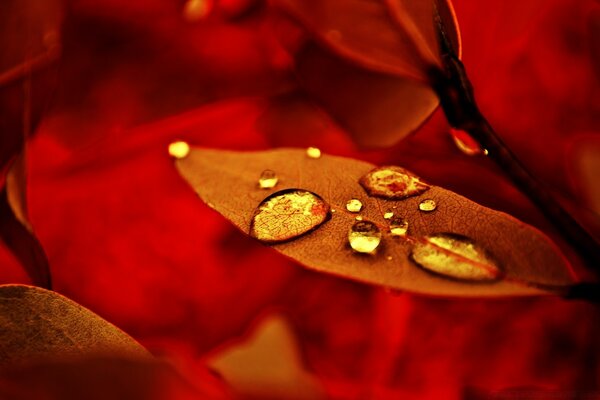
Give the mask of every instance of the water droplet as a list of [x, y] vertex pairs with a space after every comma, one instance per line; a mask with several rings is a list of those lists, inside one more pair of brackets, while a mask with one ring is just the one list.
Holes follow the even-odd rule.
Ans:
[[267, 169], [262, 172], [259, 178], [258, 183], [260, 188], [263, 189], [270, 189], [274, 188], [277, 184], [278, 182], [278, 178], [275, 172]]
[[363, 217], [359, 215], [360, 216], [356, 216], [355, 219], [357, 221], [362, 221], [363, 219]]
[[483, 149], [475, 139], [465, 131], [458, 129], [450, 128], [450, 134], [454, 143], [458, 149], [468, 156], [474, 156], [485, 153]]
[[337, 211], [335, 209], [331, 209], [331, 213], [335, 213]]
[[190, 151], [190, 147], [187, 142], [181, 141], [177, 141], [172, 143], [171, 143], [168, 148], [169, 155], [175, 158], [180, 159], [186, 158]]
[[430, 185], [421, 181], [419, 177], [400, 167], [394, 166], [378, 167], [365, 175], [358, 181], [369, 195], [389, 199], [401, 199], [421, 194], [429, 189]]
[[321, 156], [321, 151], [319, 148], [313, 147], [308, 147], [306, 151], [307, 156], [310, 158], [315, 159], [319, 159]]
[[389, 261], [393, 260], [393, 257], [392, 256], [388, 256], [385, 258]]
[[400, 217], [395, 217], [390, 220], [390, 235], [398, 237], [402, 237], [406, 236], [408, 230], [409, 224], [406, 220]]
[[419, 204], [419, 210], [425, 212], [430, 212], [434, 211], [437, 207], [437, 203], [432, 199], [423, 199]]
[[184, 4], [183, 15], [184, 19], [190, 22], [195, 22], [203, 19], [207, 17], [210, 13], [212, 4], [212, 0], [189, 0]]
[[500, 277], [501, 271], [492, 257], [482, 248], [466, 237], [452, 234], [433, 234], [420, 239], [411, 251], [411, 259], [426, 270], [442, 275], [457, 279], [480, 281], [491, 281]]
[[384, 214], [384, 219], [391, 219], [394, 215], [394, 213], [390, 211], [389, 211], [385, 213]]
[[381, 241], [381, 233], [378, 227], [373, 223], [369, 221], [359, 221], [354, 223], [348, 234], [348, 240], [351, 247], [354, 251], [361, 253], [374, 253]]
[[348, 200], [346, 204], [346, 208], [349, 212], [356, 213], [360, 212], [362, 209], [363, 205], [361, 201], [357, 199], [350, 199], [352, 200]]
[[286, 189], [272, 194], [262, 201], [253, 216], [250, 229], [250, 235], [258, 240], [269, 243], [283, 242], [300, 236], [317, 228], [329, 218], [329, 205], [319, 196], [309, 191], [298, 189]]

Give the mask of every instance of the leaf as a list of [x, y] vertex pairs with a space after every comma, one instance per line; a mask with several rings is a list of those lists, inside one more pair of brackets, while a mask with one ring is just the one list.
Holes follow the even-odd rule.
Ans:
[[[271, 245], [274, 249], [313, 269], [377, 285], [431, 295], [452, 296], [489, 296], [543, 294], [573, 283], [568, 265], [554, 244], [537, 230], [505, 214], [481, 206], [459, 195], [435, 186], [420, 195], [396, 201], [368, 196], [359, 184], [360, 178], [373, 169], [373, 165], [360, 161], [326, 155], [318, 159], [311, 159], [300, 149], [283, 149], [250, 153], [201, 149], [192, 149], [188, 157], [176, 161], [177, 169], [206, 203], [226, 217], [244, 232], [249, 232], [252, 217], [257, 207], [267, 196], [276, 191], [295, 188], [311, 191], [323, 198], [335, 212], [330, 219], [314, 231], [292, 241]], [[491, 255], [502, 271], [502, 278], [489, 283], [476, 283], [434, 275], [417, 266], [409, 257], [413, 241], [422, 241], [427, 235], [452, 234], [471, 240]], [[355, 254], [348, 245], [348, 233], [355, 220], [356, 214], [344, 211], [346, 202], [354, 197], [364, 204], [361, 216], [377, 225], [383, 233], [382, 244], [375, 254]], [[388, 221], [383, 217], [388, 210], [408, 221], [408, 239], [392, 238], [387, 232]], [[276, 171], [280, 183], [272, 190], [258, 189], [257, 180], [264, 168]], [[433, 199], [438, 203], [435, 211], [427, 213], [418, 210], [423, 199]]]
[[213, 369], [220, 373], [237, 393], [245, 398], [276, 399], [286, 399], [295, 400], [324, 398], [324, 394], [317, 381], [304, 367], [298, 341], [288, 322], [280, 315], [270, 315], [262, 320], [247, 337], [211, 357], [208, 362]]
[[40, 359], [53, 359], [95, 354], [127, 356], [135, 358], [145, 358], [150, 357], [149, 353], [131, 337], [90, 311], [70, 300], [56, 293], [39, 288], [22, 285], [0, 285], [0, 366], [14, 365]]

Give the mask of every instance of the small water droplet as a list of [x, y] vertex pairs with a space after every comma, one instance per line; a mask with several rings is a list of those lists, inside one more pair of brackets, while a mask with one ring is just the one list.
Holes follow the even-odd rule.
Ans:
[[388, 256], [385, 258], [389, 261], [393, 260], [393, 257], [392, 256]]
[[335, 209], [331, 209], [331, 213], [335, 213], [337, 211]]
[[385, 218], [383, 219], [391, 219], [394, 215], [394, 213], [390, 211], [386, 212], [385, 212], [383, 217]]
[[278, 182], [278, 178], [275, 172], [267, 169], [262, 172], [259, 178], [258, 183], [260, 188], [263, 189], [270, 189], [274, 188], [277, 184]]
[[451, 234], [441, 233], [427, 236], [420, 239], [411, 251], [411, 259], [424, 269], [435, 273], [457, 279], [480, 281], [491, 281], [500, 277], [501, 271], [492, 257], [482, 248], [467, 237]]
[[425, 212], [430, 212], [434, 211], [437, 207], [435, 200], [431, 199], [425, 199], [419, 203], [419, 210]]
[[187, 142], [181, 141], [177, 141], [172, 143], [171, 143], [168, 148], [169, 155], [175, 158], [180, 159], [186, 158], [190, 151], [190, 147]]
[[421, 181], [419, 177], [400, 167], [394, 166], [386, 166], [374, 169], [359, 179], [359, 183], [369, 195], [389, 199], [402, 199], [421, 194], [429, 189], [430, 185]]
[[251, 222], [250, 235], [258, 240], [269, 243], [283, 242], [300, 236], [317, 228], [329, 218], [329, 205], [319, 196], [309, 191], [298, 189], [286, 189], [274, 193], [263, 200], [255, 212]]
[[356, 216], [355, 219], [357, 221], [362, 221], [363, 219], [363, 217], [359, 215], [360, 216]]
[[189, 0], [184, 4], [183, 15], [184, 19], [190, 22], [195, 22], [201, 20], [205, 18], [209, 15], [212, 7], [212, 0]]
[[309, 158], [315, 159], [319, 159], [321, 156], [321, 151], [319, 148], [313, 147], [309, 147], [306, 149], [306, 153]]
[[369, 221], [359, 221], [354, 223], [348, 234], [348, 240], [351, 247], [354, 251], [361, 253], [374, 253], [380, 244], [382, 235], [378, 227], [373, 223]]
[[408, 221], [400, 217], [395, 217], [390, 220], [390, 235], [398, 237], [402, 237], [406, 236], [408, 229], [409, 225]]
[[346, 208], [349, 212], [356, 213], [360, 212], [362, 210], [363, 206], [362, 202], [358, 199], [349, 199], [346, 204]]
[[455, 144], [460, 151], [467, 155], [472, 156], [479, 155], [484, 153], [484, 151], [477, 141], [468, 133], [465, 131], [460, 129], [450, 128], [450, 134]]

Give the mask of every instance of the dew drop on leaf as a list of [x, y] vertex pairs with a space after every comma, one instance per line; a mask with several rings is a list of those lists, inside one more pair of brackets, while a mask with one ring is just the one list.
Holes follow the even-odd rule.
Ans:
[[386, 219], [391, 219], [394, 215], [395, 214], [391, 211], [386, 211], [388, 212], [385, 212], [383, 216], [385, 220]]
[[190, 151], [190, 147], [187, 142], [181, 141], [177, 141], [172, 143], [171, 143], [168, 148], [169, 155], [177, 159], [181, 159], [186, 158]]
[[467, 155], [472, 156], [486, 154], [484, 150], [475, 139], [464, 130], [460, 129], [450, 128], [450, 134], [457, 148], [463, 153]]
[[308, 147], [306, 151], [307, 156], [310, 158], [315, 159], [319, 159], [321, 156], [321, 151], [319, 148], [313, 147]]
[[419, 203], [419, 210], [425, 212], [430, 212], [434, 211], [437, 207], [437, 203], [432, 199], [425, 199]]
[[252, 218], [249, 235], [263, 242], [270, 243], [284, 242], [298, 237], [315, 229], [326, 221], [329, 217], [329, 205], [319, 196], [309, 191], [298, 189], [287, 189], [272, 194], [263, 200], [256, 210]]
[[355, 219], [357, 221], [362, 221], [363, 219], [363, 217], [359, 215], [360, 216], [356, 216]]
[[359, 183], [369, 195], [389, 199], [401, 199], [422, 194], [430, 188], [430, 185], [421, 181], [419, 177], [400, 167], [394, 166], [386, 166], [374, 169], [359, 179]]
[[275, 172], [267, 169], [262, 172], [259, 178], [258, 183], [260, 188], [263, 189], [271, 189], [276, 186], [278, 182], [278, 178]]
[[360, 212], [362, 209], [363, 205], [361, 201], [357, 199], [350, 199], [346, 204], [346, 208], [349, 212], [356, 213]]
[[468, 238], [458, 235], [441, 233], [420, 238], [411, 251], [410, 257], [413, 261], [426, 270], [455, 279], [479, 281], [491, 281], [499, 278], [501, 272], [495, 261], [485, 250]]
[[380, 244], [382, 235], [378, 227], [373, 223], [369, 221], [359, 221], [354, 223], [348, 234], [348, 240], [351, 247], [354, 251], [361, 253], [373, 253]]
[[409, 225], [408, 221], [400, 217], [394, 217], [390, 219], [389, 225], [390, 235], [397, 237], [402, 237], [406, 236], [408, 229]]

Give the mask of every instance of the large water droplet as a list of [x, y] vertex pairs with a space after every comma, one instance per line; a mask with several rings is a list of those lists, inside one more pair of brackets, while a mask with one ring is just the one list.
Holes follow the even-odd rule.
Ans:
[[274, 187], [275, 187], [278, 182], [278, 178], [275, 172], [267, 169], [262, 172], [259, 178], [258, 183], [260, 188], [263, 189], [270, 189]]
[[451, 128], [450, 131], [451, 136], [455, 144], [460, 151], [467, 155], [472, 156], [483, 154], [485, 154], [484, 150], [475, 139], [464, 130]]
[[190, 147], [187, 142], [181, 141], [178, 141], [171, 143], [168, 148], [169, 155], [170, 155], [175, 158], [180, 159], [186, 158], [190, 151]]
[[321, 151], [319, 148], [313, 147], [308, 147], [306, 151], [306, 153], [309, 158], [318, 159], [321, 157]]
[[425, 199], [419, 203], [419, 210], [425, 212], [430, 212], [434, 211], [437, 207], [437, 203], [432, 199]]
[[426, 270], [442, 275], [456, 279], [480, 281], [491, 281], [500, 277], [501, 271], [492, 257], [482, 248], [469, 239], [463, 236], [442, 233], [427, 236], [418, 240], [411, 251], [411, 259]]
[[430, 185], [421, 181], [419, 177], [400, 167], [394, 166], [378, 167], [365, 175], [358, 181], [369, 195], [389, 199], [401, 199], [421, 194], [430, 188]]
[[373, 253], [380, 244], [382, 235], [378, 227], [373, 223], [369, 221], [357, 221], [351, 228], [348, 235], [348, 240], [351, 247], [354, 251], [361, 253]]
[[363, 206], [362, 202], [360, 200], [356, 199], [349, 199], [346, 204], [346, 208], [349, 212], [356, 213], [360, 212]]
[[390, 219], [389, 223], [390, 235], [398, 237], [402, 237], [406, 236], [408, 229], [409, 225], [408, 221], [400, 217], [394, 217]]
[[298, 189], [287, 189], [274, 193], [263, 200], [255, 212], [251, 222], [250, 235], [258, 240], [269, 243], [275, 243], [287, 241], [298, 237], [317, 228], [329, 218], [329, 205], [319, 196], [309, 191]]

